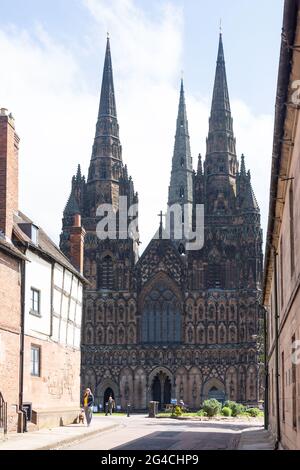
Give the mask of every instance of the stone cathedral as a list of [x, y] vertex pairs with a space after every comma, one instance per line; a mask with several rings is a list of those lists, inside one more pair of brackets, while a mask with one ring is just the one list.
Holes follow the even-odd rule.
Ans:
[[[70, 259], [73, 219], [79, 215], [85, 232], [84, 247], [84, 274], [89, 282], [84, 292], [81, 381], [83, 387], [89, 386], [95, 394], [96, 403], [103, 406], [110, 394], [123, 409], [129, 402], [134, 410], [146, 410], [150, 400], [157, 400], [162, 407], [175, 398], [184, 400], [190, 408], [197, 409], [205, 399], [211, 397], [234, 400], [247, 404], [257, 404], [260, 392], [260, 377], [256, 339], [259, 325], [259, 295], [262, 273], [262, 231], [260, 227], [260, 211], [252, 189], [250, 171], [246, 169], [244, 155], [238, 162], [227, 83], [222, 38], [220, 34], [205, 159], [203, 163], [199, 154], [196, 172], [192, 165], [183, 82], [181, 86], [170, 181], [168, 205], [189, 203], [193, 209], [198, 203], [204, 205], [204, 245], [200, 250], [185, 251], [185, 240], [167, 239], [161, 236], [153, 238], [140, 257], [138, 253], [139, 239], [122, 237], [101, 239], [96, 235], [96, 227], [101, 217], [97, 212], [98, 205], [112, 203], [115, 213], [119, 212], [119, 196], [127, 196], [128, 207], [138, 202], [138, 196], [123, 160], [119, 133], [109, 38], [107, 41], [98, 118], [87, 180], [81, 173], [80, 166], [72, 181], [71, 192], [63, 214], [63, 225], [60, 242], [61, 248]], [[195, 224], [192, 209], [189, 223]], [[162, 220], [159, 229], [162, 234]]]

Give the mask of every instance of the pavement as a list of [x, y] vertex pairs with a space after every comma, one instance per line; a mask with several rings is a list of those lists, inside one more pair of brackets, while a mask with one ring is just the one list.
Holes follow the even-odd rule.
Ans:
[[269, 431], [265, 430], [262, 426], [258, 427], [255, 427], [248, 429], [243, 430], [238, 447], [238, 450], [274, 450], [275, 445], [274, 440], [271, 435]]
[[274, 450], [274, 444], [268, 431], [264, 430], [262, 423], [258, 420], [248, 421], [235, 420], [225, 421], [212, 420], [208, 421], [184, 420], [177, 420], [169, 418], [158, 419], [149, 418], [145, 415], [117, 416], [103, 416], [95, 415], [90, 426], [79, 424], [74, 424], [57, 428], [47, 429], [21, 434], [12, 434], [4, 441], [0, 441], [0, 451], [5, 450], [107, 450], [113, 449], [118, 450], [224, 450]]
[[8, 434], [8, 437], [4, 440], [0, 440], [0, 452], [6, 450], [47, 450], [54, 449], [60, 446], [80, 441], [82, 439], [91, 438], [102, 433], [111, 431], [119, 427], [120, 423], [117, 421], [105, 416], [94, 416], [89, 427], [85, 424], [74, 424], [48, 429], [47, 428], [36, 431], [24, 433], [16, 433]]

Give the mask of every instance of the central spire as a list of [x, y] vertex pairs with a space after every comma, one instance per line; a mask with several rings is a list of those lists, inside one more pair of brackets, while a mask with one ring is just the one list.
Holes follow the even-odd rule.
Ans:
[[107, 37], [106, 49], [103, 72], [99, 109], [96, 127], [96, 130], [89, 171], [88, 179], [88, 183], [95, 180], [118, 181], [120, 177], [122, 169], [122, 159], [121, 146], [119, 138], [119, 128], [117, 116], [113, 77], [113, 73], [111, 56], [110, 43], [109, 37]]
[[107, 37], [107, 40], [105, 57], [103, 73], [102, 82], [100, 101], [99, 111], [98, 118], [105, 116], [111, 116], [116, 118], [117, 116], [115, 98], [113, 78], [112, 62], [111, 59], [110, 42], [109, 37]]
[[233, 123], [231, 113], [226, 73], [222, 34], [220, 32], [214, 84], [211, 109], [209, 124], [209, 131], [207, 141], [207, 147], [205, 165], [205, 173], [211, 186], [218, 190], [226, 191], [229, 182], [235, 192], [236, 178], [238, 167], [236, 155], [236, 145], [233, 130]]

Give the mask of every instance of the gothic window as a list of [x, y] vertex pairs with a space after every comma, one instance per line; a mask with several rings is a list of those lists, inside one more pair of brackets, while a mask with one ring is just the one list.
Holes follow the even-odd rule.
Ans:
[[174, 293], [161, 283], [156, 285], [146, 297], [145, 300], [142, 317], [142, 341], [145, 343], [169, 343], [180, 342], [181, 336], [181, 318], [180, 311], [177, 299]]
[[106, 289], [113, 290], [114, 286], [114, 271], [113, 262], [111, 256], [106, 255], [100, 262], [98, 281], [98, 288], [102, 289]]
[[184, 166], [184, 158], [181, 158], [180, 164], [183, 169]]
[[184, 196], [184, 188], [182, 185], [180, 188], [179, 194], [180, 198], [183, 198]]

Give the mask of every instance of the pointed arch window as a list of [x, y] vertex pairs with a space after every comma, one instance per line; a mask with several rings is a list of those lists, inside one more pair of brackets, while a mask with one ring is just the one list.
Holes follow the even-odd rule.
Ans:
[[113, 261], [111, 256], [107, 255], [100, 262], [99, 272], [98, 279], [98, 288], [102, 289], [106, 289], [113, 290], [114, 288], [114, 270]]
[[184, 196], [184, 188], [185, 187], [181, 186], [179, 192], [180, 199], [181, 198], [185, 197]]

